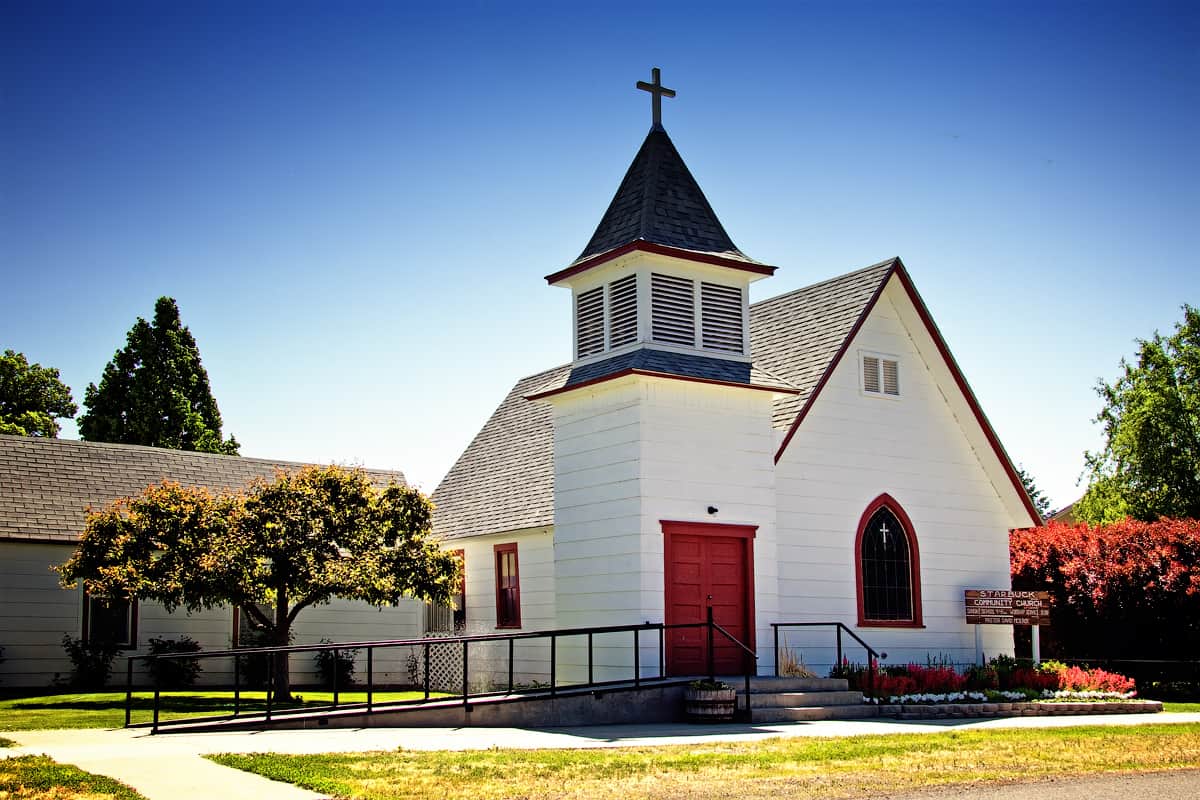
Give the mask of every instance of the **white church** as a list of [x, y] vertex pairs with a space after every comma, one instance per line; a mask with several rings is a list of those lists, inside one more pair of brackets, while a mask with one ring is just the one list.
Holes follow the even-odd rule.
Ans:
[[[653, 83], [638, 83], [653, 95], [654, 123], [590, 240], [573, 262], [546, 277], [548, 285], [571, 292], [574, 361], [519, 380], [435, 490], [435, 532], [464, 559], [465, 583], [456, 625], [471, 633], [704, 621], [711, 606], [715, 621], [758, 654], [758, 674], [774, 672], [774, 623], [841, 622], [895, 664], [934, 658], [969, 664], [980, 646], [989, 655], [1013, 652], [1012, 627], [968, 625], [964, 619], [964, 589], [1010, 587], [1008, 531], [1042, 522], [901, 260], [894, 258], [754, 304], [747, 301], [750, 282], [771, 278], [777, 268], [755, 261], [735, 246], [661, 124], [662, 86], [656, 69]], [[708, 656], [703, 635], [677, 631], [667, 635], [665, 665], [668, 675], [702, 674]], [[810, 661], [831, 642], [831, 630], [784, 628], [788, 646]], [[628, 676], [632, 648], [626, 643], [596, 657], [612, 679]], [[712, 648], [718, 673], [740, 674], [745, 656], [729, 642]], [[583, 657], [563, 644], [559, 675], [582, 669]], [[650, 676], [658, 669], [652, 645], [641, 669]]]

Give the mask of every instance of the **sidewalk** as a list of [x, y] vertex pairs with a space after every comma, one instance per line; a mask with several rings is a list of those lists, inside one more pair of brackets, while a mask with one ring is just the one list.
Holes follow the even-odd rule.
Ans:
[[212, 763], [201, 757], [205, 754], [270, 752], [300, 754], [386, 750], [438, 750], [580, 748], [698, 744], [719, 741], [751, 741], [775, 737], [827, 737], [1024, 727], [1031, 728], [1200, 722], [1200, 713], [1063, 717], [1034, 717], [906, 722], [887, 720], [853, 720], [710, 726], [674, 724], [599, 726], [551, 729], [481, 728], [433, 729], [385, 728], [149, 735], [145, 729], [28, 731], [3, 733], [20, 746], [0, 751], [0, 757], [44, 753], [58, 761], [123, 781], [151, 800], [202, 800], [249, 797], [259, 800], [316, 800], [318, 794]]

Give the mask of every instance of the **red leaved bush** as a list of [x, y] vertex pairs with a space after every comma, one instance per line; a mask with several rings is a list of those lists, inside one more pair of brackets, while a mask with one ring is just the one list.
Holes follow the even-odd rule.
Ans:
[[1131, 520], [1097, 527], [1052, 522], [1043, 527], [1015, 531], [1009, 536], [1012, 582], [1014, 589], [1051, 591], [1053, 602], [1048, 637], [1044, 637], [1047, 654], [1071, 657], [1191, 658], [1200, 648], [1200, 521], [1191, 519], [1144, 522]]

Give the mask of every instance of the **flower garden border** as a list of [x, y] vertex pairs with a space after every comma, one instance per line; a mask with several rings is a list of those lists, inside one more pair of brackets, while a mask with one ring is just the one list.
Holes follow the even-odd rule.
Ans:
[[880, 704], [878, 708], [880, 717], [892, 717], [905, 720], [964, 718], [992, 718], [1094, 715], [1147, 713], [1160, 713], [1163, 709], [1163, 703], [1152, 700], [1126, 700], [1118, 701], [1084, 702], [1077, 701], [1061, 702], [1030, 701], [1026, 702], [920, 704]]

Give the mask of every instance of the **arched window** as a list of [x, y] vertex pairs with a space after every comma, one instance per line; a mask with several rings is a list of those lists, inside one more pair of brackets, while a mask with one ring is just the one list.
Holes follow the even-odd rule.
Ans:
[[858, 598], [859, 624], [869, 626], [917, 627], [922, 626], [921, 611], [919, 557], [916, 539], [910, 520], [896, 501], [885, 493], [870, 504], [860, 520], [855, 550]]

